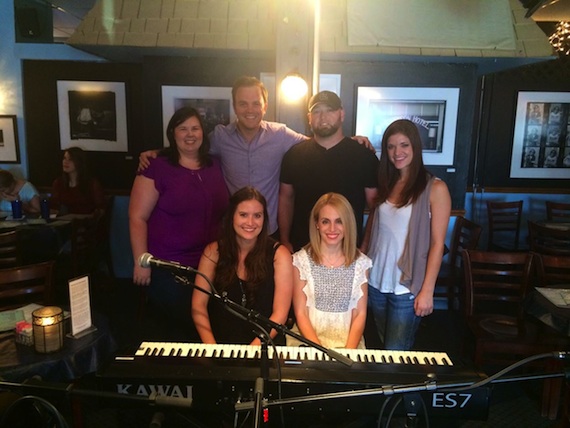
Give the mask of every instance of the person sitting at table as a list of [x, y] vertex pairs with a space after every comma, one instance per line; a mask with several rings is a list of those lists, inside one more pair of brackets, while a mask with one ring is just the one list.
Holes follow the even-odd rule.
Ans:
[[57, 211], [58, 215], [75, 214], [95, 214], [102, 215], [106, 206], [106, 202], [103, 189], [99, 181], [90, 175], [85, 151], [78, 147], [70, 147], [64, 151], [62, 163], [62, 175], [54, 180], [52, 187], [52, 193], [50, 201], [51, 208]]
[[[365, 325], [367, 308], [367, 287], [368, 271], [372, 265], [371, 260], [357, 249], [356, 244], [357, 237], [355, 216], [351, 205], [345, 197], [337, 193], [327, 193], [319, 198], [311, 211], [309, 227], [310, 242], [293, 256], [294, 274], [294, 289], [293, 300], [297, 326], [300, 332], [305, 338], [329, 348], [364, 348], [363, 334]], [[296, 340], [288, 339], [288, 344], [294, 345]]]
[[132, 188], [129, 209], [129, 223], [132, 252], [135, 263], [133, 271], [133, 281], [135, 285], [147, 287], [147, 296], [153, 308], [150, 314], [159, 330], [165, 322], [167, 331], [162, 330], [163, 338], [168, 335], [175, 340], [188, 340], [190, 336], [198, 336], [192, 329], [190, 311], [191, 287], [178, 283], [169, 271], [140, 266], [139, 259], [146, 251], [159, 258], [174, 261], [186, 266], [197, 268], [203, 250], [208, 243], [217, 238], [222, 218], [228, 205], [229, 194], [222, 173], [219, 161], [209, 155], [209, 140], [205, 134], [202, 119], [197, 110], [191, 107], [183, 107], [174, 113], [167, 126], [166, 133], [170, 146], [162, 151], [157, 158], [151, 160], [149, 167], [137, 175]]
[[[286, 321], [291, 304], [292, 292], [292, 262], [290, 252], [268, 235], [269, 223], [266, 200], [256, 188], [249, 186], [239, 190], [231, 196], [229, 209], [223, 220], [221, 238], [206, 246], [197, 269], [212, 281], [215, 291], [202, 276], [196, 276], [196, 285], [209, 292], [213, 291], [226, 295], [231, 300], [248, 309], [254, 310], [277, 323], [282, 324]], [[260, 345], [260, 339], [254, 334], [251, 324], [226, 311], [219, 301], [214, 301], [209, 295], [195, 288], [192, 298], [192, 316], [201, 339], [205, 344], [230, 343]], [[278, 332], [274, 330], [269, 333], [274, 339]], [[275, 343], [283, 343], [283, 338], [275, 339]]]
[[12, 212], [12, 202], [18, 199], [22, 202], [22, 212], [26, 214], [35, 214], [40, 212], [40, 205], [39, 194], [36, 188], [28, 181], [14, 177], [11, 172], [4, 170], [0, 170], [0, 197], [2, 198], [0, 201], [0, 211]]

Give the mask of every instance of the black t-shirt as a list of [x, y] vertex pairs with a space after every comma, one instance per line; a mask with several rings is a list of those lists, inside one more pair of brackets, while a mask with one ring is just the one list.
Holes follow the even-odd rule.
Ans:
[[365, 188], [377, 188], [377, 177], [378, 159], [372, 151], [346, 136], [336, 146], [326, 150], [312, 139], [300, 143], [294, 146], [285, 154], [282, 164], [280, 179], [282, 183], [293, 185], [295, 191], [293, 220], [291, 230], [290, 240], [296, 251], [310, 240], [308, 230], [310, 213], [317, 200], [324, 194], [330, 192], [336, 192], [346, 197], [351, 204], [355, 213], [359, 244], [362, 237], [363, 215], [366, 207]]

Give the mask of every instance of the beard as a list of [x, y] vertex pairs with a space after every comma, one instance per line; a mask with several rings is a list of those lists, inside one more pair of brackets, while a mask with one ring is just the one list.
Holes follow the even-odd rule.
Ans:
[[318, 127], [313, 129], [313, 133], [318, 136], [324, 138], [334, 135], [338, 130], [341, 126], [339, 124], [335, 124], [319, 128]]

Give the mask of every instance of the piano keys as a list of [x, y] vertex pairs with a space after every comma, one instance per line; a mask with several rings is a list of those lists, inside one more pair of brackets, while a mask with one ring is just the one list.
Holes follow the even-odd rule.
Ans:
[[[114, 361], [96, 375], [102, 389], [125, 394], [148, 395], [155, 394], [192, 400], [192, 407], [198, 411], [229, 411], [236, 403], [253, 400], [254, 380], [261, 375], [261, 348], [245, 345], [215, 345], [188, 343], [154, 342], [142, 342], [133, 355], [116, 357]], [[304, 397], [319, 394], [375, 388], [391, 385], [442, 383], [448, 382], [467, 383], [481, 380], [483, 375], [453, 363], [445, 352], [435, 352], [341, 349], [335, 350], [355, 361], [350, 367], [332, 359], [322, 352], [308, 347], [279, 347], [269, 349], [269, 373], [265, 397], [270, 400], [278, 398], [278, 385], [282, 385], [282, 397]], [[475, 419], [485, 418], [488, 410], [489, 391], [482, 388], [474, 391], [459, 393], [438, 390], [421, 393], [430, 414]], [[382, 395], [372, 395], [349, 399], [338, 399], [315, 402], [318, 410], [325, 412], [378, 412], [386, 397]], [[293, 412], [314, 411], [315, 404], [293, 405], [286, 407]]]

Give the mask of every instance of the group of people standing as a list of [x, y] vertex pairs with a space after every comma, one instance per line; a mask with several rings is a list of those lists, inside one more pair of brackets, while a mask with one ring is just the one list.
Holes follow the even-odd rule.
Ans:
[[[206, 343], [261, 343], [251, 327], [224, 310], [210, 295], [179, 283], [171, 273], [140, 266], [137, 260], [145, 253], [195, 268], [202, 274], [192, 280], [203, 290], [220, 294], [283, 325], [294, 310], [295, 328], [306, 338], [327, 347], [362, 348], [367, 309], [371, 311], [386, 349], [411, 349], [419, 320], [433, 311], [433, 292], [442, 257], [451, 203], [446, 184], [432, 176], [423, 166], [421, 138], [416, 126], [408, 120], [395, 121], [384, 132], [380, 161], [365, 137], [346, 138], [341, 130], [345, 112], [337, 95], [326, 90], [315, 95], [309, 100], [308, 119], [314, 135], [310, 139], [280, 124], [263, 120], [267, 107], [267, 91], [259, 80], [249, 76], [237, 79], [231, 91], [236, 120], [228, 125], [219, 125], [207, 136], [199, 112], [189, 106], [176, 111], [166, 129], [170, 148], [141, 154], [141, 169], [134, 182], [129, 210], [130, 234], [135, 263], [133, 282], [148, 287], [148, 296], [162, 318], [195, 326], [198, 338]], [[269, 332], [276, 342], [284, 343], [277, 331]], [[363, 225], [366, 208], [370, 213], [365, 229]], [[188, 341], [193, 337], [175, 338]]]

